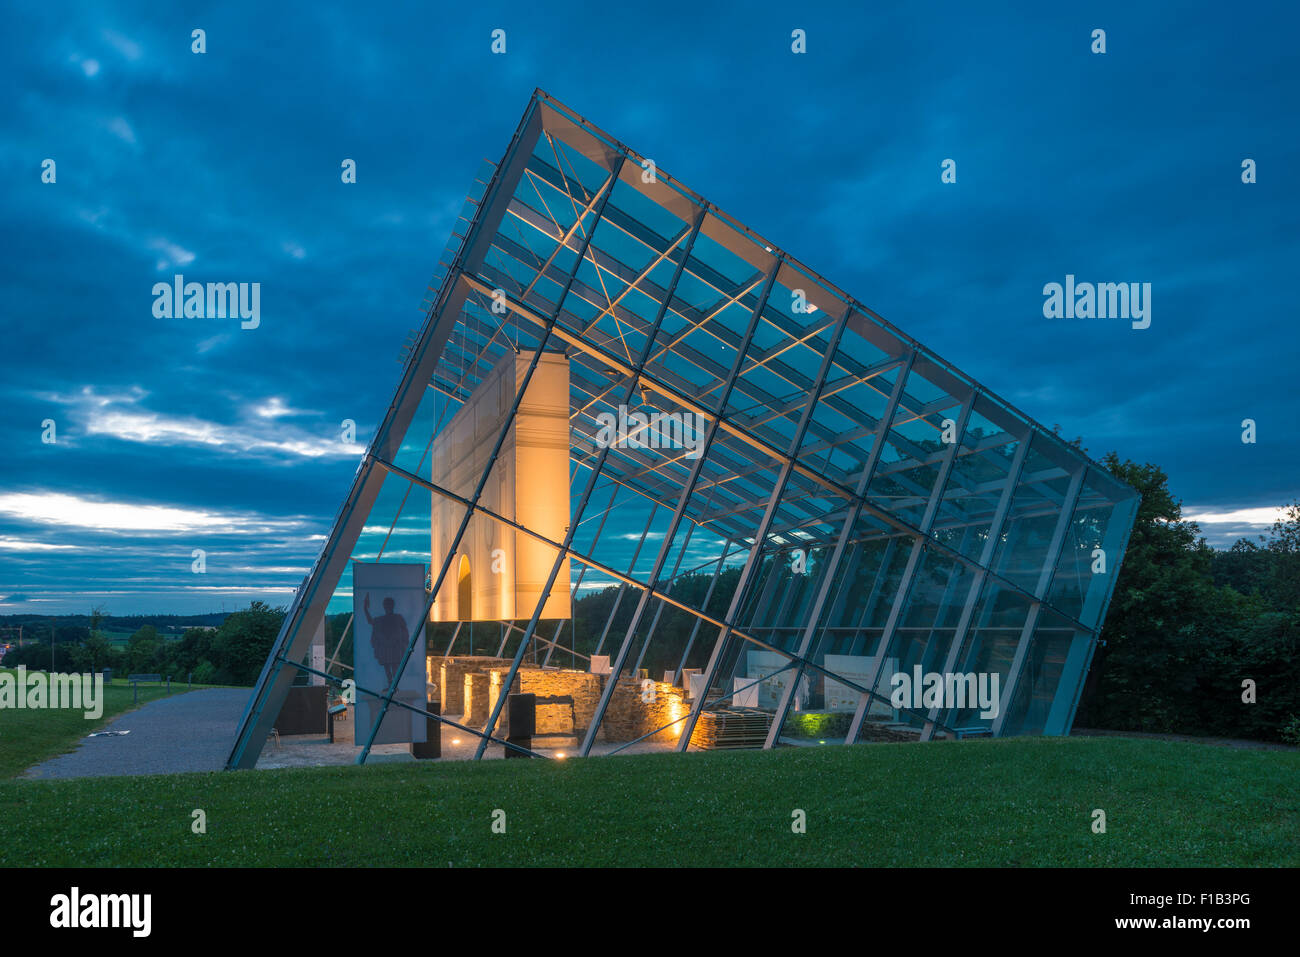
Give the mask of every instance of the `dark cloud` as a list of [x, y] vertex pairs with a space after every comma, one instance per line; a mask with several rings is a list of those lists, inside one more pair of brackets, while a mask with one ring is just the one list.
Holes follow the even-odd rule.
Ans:
[[[4, 356], [0, 530], [0, 588], [17, 589], [0, 606], [78, 610], [102, 599], [115, 611], [205, 611], [263, 596], [282, 603], [310, 564], [355, 470], [355, 454], [339, 448], [340, 422], [355, 419], [362, 444], [387, 405], [399, 371], [395, 360], [480, 159], [499, 157], [534, 86], [546, 89], [1040, 421], [1082, 437], [1089, 451], [1160, 463], [1189, 505], [1273, 507], [1297, 496], [1294, 272], [1297, 196], [1296, 72], [1289, 66], [1296, 11], [1280, 5], [1180, 7], [1176, 17], [1119, 4], [1011, 15], [965, 5], [745, 5], [743, 14], [697, 5], [602, 10], [514, 4], [490, 11], [369, 4], [287, 10], [236, 2], [194, 16], [144, 3], [84, 6], [79, 16], [31, 0], [8, 7], [0, 60], [7, 100], [0, 144]], [[1087, 280], [1151, 282], [1153, 325], [1043, 319], [1042, 286], [1072, 273]], [[151, 287], [179, 272], [194, 280], [262, 282], [262, 326], [153, 317]], [[427, 549], [427, 500], [413, 496], [395, 549]], [[24, 496], [63, 496], [77, 521], [53, 522]], [[208, 551], [205, 586], [190, 569], [194, 547]], [[1108, 30], [1107, 55], [1087, 52], [1092, 28]], [[489, 54], [490, 31], [507, 29], [508, 55]], [[1258, 160], [1259, 184], [1240, 184], [1240, 161]], [[358, 161], [357, 185], [338, 183], [342, 158]], [[788, 52], [794, 26], [808, 31], [807, 55]], [[57, 159], [57, 185], [39, 183], [40, 161]], [[1241, 419], [1258, 421], [1258, 445], [1239, 441]], [[190, 29], [207, 29], [207, 54], [190, 53]], [[957, 185], [939, 183], [939, 162], [957, 160]], [[56, 420], [58, 444], [39, 442], [44, 419]], [[176, 509], [169, 516], [113, 511], [117, 507]]]

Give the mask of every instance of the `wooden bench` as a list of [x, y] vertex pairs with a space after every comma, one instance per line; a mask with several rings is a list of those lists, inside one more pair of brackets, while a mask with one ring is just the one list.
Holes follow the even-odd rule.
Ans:
[[[138, 687], [140, 683], [147, 682], [162, 684], [164, 677], [160, 674], [129, 674], [128, 679], [133, 691], [133, 703], [138, 703]], [[167, 686], [169, 691], [170, 685], [170, 675], [167, 678]]]

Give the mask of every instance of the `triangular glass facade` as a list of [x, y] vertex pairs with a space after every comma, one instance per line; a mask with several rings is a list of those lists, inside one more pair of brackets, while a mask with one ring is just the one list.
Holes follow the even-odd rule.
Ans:
[[[428, 672], [445, 724], [476, 739], [475, 757], [506, 733], [509, 693], [535, 694], [535, 728], [520, 752], [593, 754], [646, 748], [751, 747], [949, 736], [1068, 733], [1136, 510], [1137, 494], [1094, 463], [828, 282], [545, 94], [537, 92], [500, 164], [484, 168], [430, 287], [426, 318], [407, 359], [401, 384], [320, 556], [295, 600], [238, 735], [230, 765], [251, 767], [331, 598], [349, 587], [348, 559], [384, 560], [396, 529], [418, 526], [429, 568]], [[424, 637], [412, 636], [410, 655], [425, 655]]]

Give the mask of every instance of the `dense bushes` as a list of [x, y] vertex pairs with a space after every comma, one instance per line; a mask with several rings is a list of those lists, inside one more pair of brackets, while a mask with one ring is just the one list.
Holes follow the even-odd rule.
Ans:
[[[82, 629], [86, 634], [79, 644], [64, 644], [64, 635], [57, 635], [55, 667], [59, 671], [95, 671], [110, 667], [116, 676], [134, 673], [156, 673], [184, 681], [192, 672], [194, 682], [204, 684], [251, 685], [259, 674], [281, 625], [284, 609], [274, 609], [262, 602], [253, 602], [248, 609], [231, 614], [215, 629], [198, 627], [187, 629], [178, 640], [161, 637], [153, 625], [143, 625], [122, 645], [112, 645], [95, 629]], [[19, 649], [12, 649], [4, 658], [5, 667], [24, 665], [30, 669], [51, 669], [51, 645], [34, 642]]]
[[[1142, 492], [1143, 498], [1075, 724], [1112, 729], [1216, 735], [1279, 740], [1293, 716], [1300, 715], [1300, 581], [1300, 504], [1294, 505], [1259, 544], [1244, 539], [1225, 552], [1209, 548], [1195, 523], [1181, 520], [1181, 506], [1168, 491], [1165, 474], [1155, 466], [1120, 463], [1113, 454], [1104, 461], [1109, 470]], [[1245, 701], [1248, 680], [1254, 687], [1254, 702]]]

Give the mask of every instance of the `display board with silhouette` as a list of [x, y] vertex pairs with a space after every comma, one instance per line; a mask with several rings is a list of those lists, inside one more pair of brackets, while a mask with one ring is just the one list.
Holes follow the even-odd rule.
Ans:
[[[421, 563], [363, 563], [353, 561], [354, 604], [354, 676], [356, 683], [355, 724], [356, 744], [363, 744], [382, 708], [382, 698], [396, 678], [411, 637], [412, 629], [421, 624], [427, 596], [425, 588], [426, 567]], [[426, 704], [426, 653], [423, 628], [401, 674], [393, 700], [373, 742], [377, 744], [425, 742], [427, 734], [426, 717], [397, 705], [399, 701], [422, 710]]]

